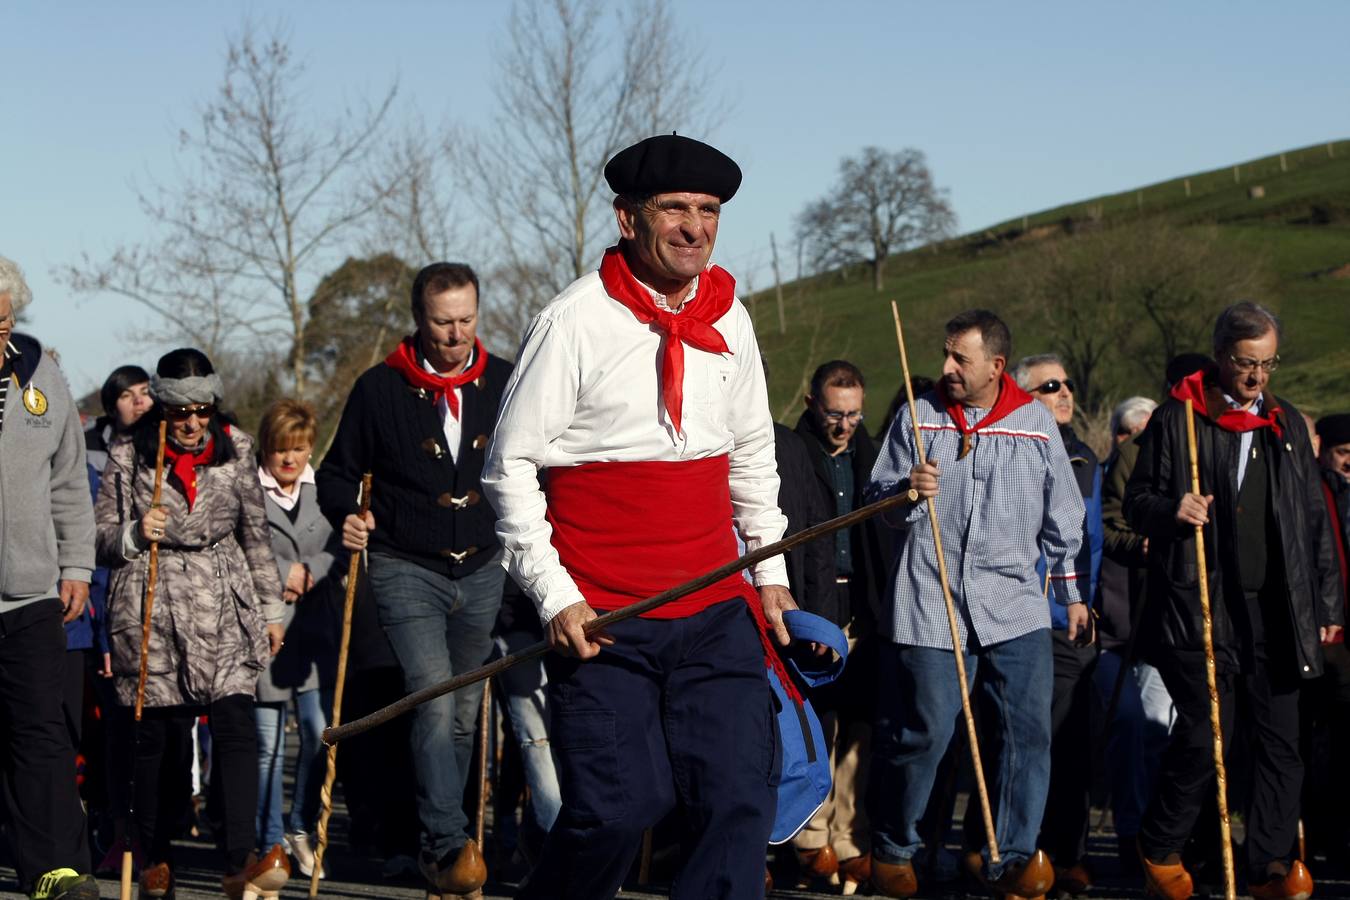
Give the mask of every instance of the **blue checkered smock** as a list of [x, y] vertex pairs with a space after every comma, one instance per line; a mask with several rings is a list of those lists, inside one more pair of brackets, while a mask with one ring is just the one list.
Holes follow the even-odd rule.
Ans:
[[[1036, 567], [1043, 549], [1050, 563], [1052, 587], [1060, 604], [1082, 602], [1074, 561], [1083, 540], [1084, 504], [1053, 416], [1044, 405], [1031, 401], [973, 437], [973, 449], [959, 461], [960, 434], [933, 391], [917, 399], [916, 406], [927, 454], [940, 468], [937, 508], [945, 557], [963, 643], [973, 627], [976, 646], [989, 646], [1050, 626], [1050, 615]], [[884, 599], [879, 631], [895, 643], [952, 650], [952, 646], [926, 502], [886, 513], [886, 522], [896, 528], [896, 561], [890, 597]], [[868, 503], [908, 488], [908, 478], [917, 458], [908, 406], [892, 422], [866, 492]], [[966, 409], [967, 421], [974, 427], [988, 410]]]

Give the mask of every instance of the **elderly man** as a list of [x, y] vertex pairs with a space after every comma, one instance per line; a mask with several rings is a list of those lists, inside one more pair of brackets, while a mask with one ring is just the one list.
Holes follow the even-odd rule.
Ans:
[[[1154, 414], [1143, 437], [1138, 462], [1125, 491], [1124, 512], [1134, 530], [1147, 538], [1153, 658], [1177, 708], [1177, 719], [1138, 838], [1148, 888], [1168, 900], [1190, 897], [1194, 885], [1181, 856], [1202, 808], [1215, 790], [1210, 710], [1200, 601], [1196, 584], [1195, 525], [1204, 526], [1215, 661], [1226, 751], [1231, 745], [1237, 696], [1243, 695], [1255, 769], [1247, 825], [1248, 890], [1260, 900], [1309, 896], [1312, 879], [1295, 852], [1303, 769], [1298, 747], [1300, 685], [1323, 672], [1321, 640], [1337, 638], [1344, 622], [1331, 537], [1306, 427], [1299, 412], [1267, 389], [1279, 361], [1279, 319], [1259, 304], [1244, 302], [1228, 307], [1216, 320], [1213, 341], [1215, 363], [1181, 380]], [[1192, 491], [1184, 400], [1193, 401], [1201, 492]]]
[[[1091, 628], [1081, 632], [1075, 640], [1068, 639], [1066, 608], [1050, 600], [1054, 662], [1051, 777], [1040, 843], [1055, 865], [1057, 889], [1072, 894], [1084, 893], [1091, 885], [1091, 874], [1085, 865], [1092, 768], [1090, 717], [1093, 678], [1098, 654]], [[1075, 387], [1057, 354], [1043, 354], [1023, 358], [1010, 370], [1015, 383], [1052, 411], [1085, 506], [1085, 538], [1075, 565], [1085, 599], [1090, 602], [1096, 597], [1102, 554], [1102, 475], [1096, 454], [1076, 435], [1072, 424], [1075, 413]]]
[[1064, 605], [1070, 643], [1086, 628], [1088, 615], [1074, 562], [1082, 544], [1084, 504], [1053, 416], [1003, 371], [1012, 348], [1008, 328], [992, 311], [970, 310], [947, 322], [943, 376], [936, 389], [917, 399], [915, 415], [925, 439], [926, 458], [918, 457], [910, 409], [904, 407], [890, 430], [871, 478], [869, 500], [914, 489], [923, 498], [936, 498], [937, 522], [921, 501], [886, 517], [901, 531], [899, 559], [881, 621], [880, 702], [876, 720], [868, 809], [873, 826], [873, 882], [886, 896], [909, 897], [918, 889], [912, 860], [921, 843], [918, 828], [940, 760], [950, 740], [966, 686], [958, 684], [932, 529], [939, 526], [969, 679], [980, 675], [980, 689], [996, 718], [997, 754], [985, 759], [1001, 857], [996, 865], [985, 855], [983, 875], [997, 892], [1032, 898], [1044, 894], [1053, 882], [1052, 866], [1036, 845], [1050, 777], [1051, 705], [1054, 680], [1050, 615], [1037, 566], [1046, 557], [1056, 602]]
[[581, 277], [537, 315], [527, 330], [492, 443], [483, 483], [494, 506], [509, 571], [536, 603], [556, 652], [547, 659], [553, 745], [558, 759], [564, 806], [521, 898], [601, 898], [615, 895], [648, 827], [678, 804], [683, 816], [684, 864], [671, 889], [675, 900], [763, 896], [764, 852], [775, 810], [776, 739], [766, 674], [766, 625], [786, 644], [782, 612], [794, 608], [781, 556], [757, 565], [752, 585], [739, 574], [602, 634], [583, 631], [599, 610], [615, 610], [735, 559], [737, 531], [750, 551], [781, 538], [786, 521], [779, 509], [772, 422], [752, 323], [724, 269], [709, 265], [723, 208], [739, 187], [741, 171], [725, 154], [686, 136], [666, 135], [647, 139], [618, 153], [606, 166], [621, 241], [605, 253], [598, 272]]
[[3, 795], [8, 809], [9, 841], [21, 887], [34, 899], [94, 900], [100, 893], [91, 874], [84, 840], [85, 818], [76, 792], [74, 754], [62, 707], [66, 640], [63, 622], [78, 618], [86, 604], [95, 561], [93, 508], [90, 503], [83, 438], [78, 413], [59, 367], [34, 338], [13, 332], [17, 314], [32, 298], [20, 267], [0, 256], [0, 461], [0, 535], [0, 726], [4, 733]]
[[[326, 515], [342, 530], [344, 547], [355, 552], [369, 546], [370, 585], [381, 624], [404, 675], [406, 690], [416, 691], [483, 664], [489, 654], [504, 581], [492, 509], [482, 501], [480, 480], [487, 442], [512, 365], [487, 353], [477, 335], [479, 300], [477, 276], [467, 264], [439, 262], [421, 269], [412, 286], [411, 305], [416, 329], [383, 362], [364, 373], [353, 387], [332, 445], [317, 474], [318, 500]], [[412, 742], [422, 833], [421, 869], [434, 896], [455, 897], [477, 893], [487, 875], [477, 843], [468, 836], [463, 800], [482, 686], [438, 698], [419, 707], [413, 717]], [[361, 473], [373, 472], [372, 505], [364, 519], [357, 515]]]

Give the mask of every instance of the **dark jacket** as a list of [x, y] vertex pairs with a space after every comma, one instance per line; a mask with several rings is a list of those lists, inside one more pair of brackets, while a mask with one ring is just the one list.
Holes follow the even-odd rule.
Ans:
[[[818, 489], [815, 471], [808, 447], [800, 436], [782, 424], [774, 423], [775, 453], [780, 486], [778, 503], [788, 521], [785, 536], [790, 536], [833, 517], [833, 507], [828, 506]], [[790, 550], [786, 555], [789, 587], [799, 607], [837, 622], [842, 611], [838, 610], [832, 540], [827, 538], [815, 540]]]
[[1350, 595], [1350, 482], [1337, 472], [1322, 468], [1321, 474], [1327, 521], [1334, 536], [1334, 548], [1333, 568], [1337, 573], [1344, 598]]
[[[1085, 602], [1092, 604], [1098, 593], [1104, 541], [1102, 517], [1103, 487], [1101, 470], [1096, 454], [1078, 437], [1071, 427], [1060, 425], [1060, 433], [1085, 505], [1084, 536], [1075, 564]], [[1048, 599], [1052, 629], [1067, 630], [1067, 607], [1053, 599]], [[1045, 571], [1043, 558], [1037, 569], [1039, 578], [1044, 579]]]
[[358, 511], [357, 496], [362, 472], [373, 472], [372, 509], [376, 525], [370, 536], [370, 549], [406, 559], [449, 577], [462, 577], [475, 571], [496, 555], [495, 514], [481, 491], [481, 477], [487, 444], [497, 417], [503, 389], [513, 367], [505, 361], [490, 355], [483, 376], [461, 388], [462, 441], [457, 464], [444, 446], [444, 431], [433, 397], [412, 385], [397, 371], [383, 362], [363, 373], [353, 387], [332, 444], [316, 475], [320, 508], [338, 530], [345, 516]]
[[1124, 517], [1123, 506], [1126, 485], [1138, 459], [1139, 445], [1137, 437], [1117, 445], [1103, 468], [1102, 511], [1104, 546], [1096, 608], [1099, 616], [1098, 630], [1103, 650], [1123, 650], [1130, 638], [1130, 622], [1144, 601], [1147, 575], [1144, 538], [1132, 530]]
[[[850, 610], [840, 609], [833, 615], [826, 616], [841, 626], [857, 621], [865, 633], [873, 631], [881, 609], [881, 598], [888, 592], [892, 558], [891, 543], [882, 535], [878, 518], [874, 517], [850, 529], [850, 548], [854, 571], [850, 583]], [[795, 430], [807, 445], [819, 492], [826, 510], [835, 511], [833, 484], [825, 461], [826, 441], [820, 434], [811, 412], [807, 411], [800, 417]], [[866, 503], [863, 497], [879, 452], [865, 428], [860, 422], [851, 439], [854, 489], [853, 508], [857, 509]], [[821, 542], [831, 547], [831, 538], [823, 538]]]
[[[1268, 393], [1263, 397], [1264, 409], [1279, 408], [1280, 438], [1269, 427], [1252, 432], [1266, 452], [1262, 454], [1270, 485], [1271, 511], [1280, 544], [1270, 547], [1271, 571], [1284, 571], [1284, 594], [1294, 634], [1292, 656], [1299, 677], [1314, 678], [1323, 671], [1318, 626], [1343, 623], [1342, 605], [1332, 555], [1334, 551], [1306, 425], [1295, 407]], [[1123, 510], [1132, 529], [1149, 538], [1149, 571], [1148, 652], [1204, 654], [1203, 632], [1193, 527], [1175, 521], [1176, 506], [1191, 487], [1184, 404], [1171, 398], [1155, 411], [1141, 441], [1140, 457], [1127, 486]], [[1246, 665], [1228, 604], [1243, 602], [1237, 555], [1236, 478], [1241, 435], [1221, 429], [1207, 417], [1195, 415], [1201, 490], [1215, 497], [1204, 534], [1216, 663], [1230, 672]], [[1217, 385], [1206, 384], [1206, 407], [1216, 415], [1228, 407]]]

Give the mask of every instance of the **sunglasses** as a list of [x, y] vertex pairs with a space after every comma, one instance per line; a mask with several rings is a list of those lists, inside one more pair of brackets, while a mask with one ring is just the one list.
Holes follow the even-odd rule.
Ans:
[[181, 421], [193, 416], [203, 419], [209, 419], [215, 414], [216, 408], [214, 404], [195, 404], [183, 406], [164, 406], [164, 412], [167, 419]]
[[1032, 389], [1036, 392], [1045, 395], [1055, 394], [1059, 392], [1062, 386], [1067, 388], [1071, 394], [1076, 392], [1076, 387], [1074, 381], [1066, 378], [1062, 380], [1054, 379], [1049, 380], [1037, 387]]

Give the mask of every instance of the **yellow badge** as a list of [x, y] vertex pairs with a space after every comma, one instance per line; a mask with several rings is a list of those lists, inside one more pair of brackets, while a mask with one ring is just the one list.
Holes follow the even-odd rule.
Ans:
[[26, 410], [31, 414], [37, 416], [43, 416], [48, 408], [48, 401], [43, 393], [30, 383], [22, 392], [23, 404]]

